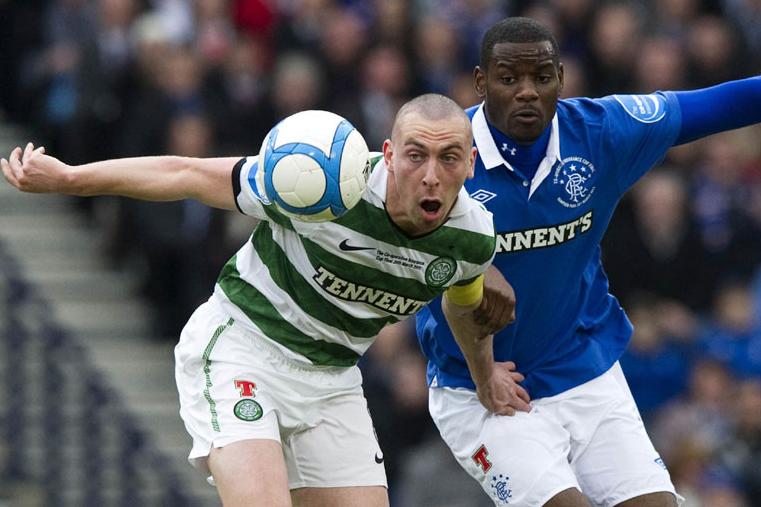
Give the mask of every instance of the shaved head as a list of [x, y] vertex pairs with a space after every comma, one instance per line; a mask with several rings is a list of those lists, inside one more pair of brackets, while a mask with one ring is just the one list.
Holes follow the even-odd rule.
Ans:
[[386, 211], [396, 225], [412, 238], [433, 231], [447, 220], [466, 179], [473, 177], [476, 153], [470, 122], [466, 114], [453, 100], [438, 94], [424, 94], [406, 103], [399, 109], [395, 119], [391, 137], [384, 142], [383, 151], [387, 172]]
[[472, 142], [472, 134], [470, 125], [470, 121], [465, 113], [459, 105], [451, 99], [443, 95], [439, 94], [430, 93], [421, 95], [405, 103], [397, 112], [392, 130], [392, 140], [398, 137], [400, 125], [408, 115], [413, 114], [417, 115], [427, 120], [435, 121], [453, 118], [460, 118], [463, 124], [463, 128], [467, 131], [470, 142]]
[[557, 41], [549, 28], [533, 19], [525, 17], [509, 17], [493, 25], [483, 36], [480, 52], [480, 66], [485, 72], [489, 67], [489, 63], [494, 57], [494, 46], [501, 43], [531, 43], [548, 41], [551, 47], [550, 53], [554, 67], [559, 68], [559, 49]]

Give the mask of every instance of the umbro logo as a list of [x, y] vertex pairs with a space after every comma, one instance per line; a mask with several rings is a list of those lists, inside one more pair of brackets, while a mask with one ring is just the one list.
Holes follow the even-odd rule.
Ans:
[[339, 249], [343, 251], [355, 251], [372, 250], [376, 249], [373, 247], [367, 247], [361, 246], [349, 245], [347, 239], [344, 239], [339, 245]]
[[510, 148], [507, 143], [502, 143], [501, 151], [505, 152], [509, 152], [511, 156], [515, 156], [516, 152], [517, 152], [517, 148], [514, 147]]
[[481, 189], [479, 189], [470, 194], [470, 197], [479, 202], [483, 204], [484, 203], [496, 197], [496, 193]]

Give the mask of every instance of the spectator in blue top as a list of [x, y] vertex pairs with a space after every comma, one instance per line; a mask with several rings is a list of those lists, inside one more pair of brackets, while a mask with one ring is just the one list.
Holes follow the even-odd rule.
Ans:
[[713, 317], [708, 323], [699, 343], [702, 352], [707, 356], [723, 363], [735, 375], [740, 378], [761, 378], [761, 322], [758, 315], [754, 313], [753, 300], [750, 288], [744, 282], [732, 281], [722, 286], [718, 293], [714, 307]]

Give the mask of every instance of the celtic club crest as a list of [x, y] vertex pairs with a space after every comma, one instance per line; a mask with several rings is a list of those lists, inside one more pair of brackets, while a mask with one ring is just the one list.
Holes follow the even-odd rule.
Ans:
[[263, 409], [259, 403], [251, 399], [242, 399], [235, 404], [234, 409], [234, 413], [236, 417], [244, 421], [249, 421], [247, 422], [255, 421], [261, 418], [263, 414]]
[[430, 263], [427, 268], [425, 274], [426, 283], [431, 287], [438, 288], [443, 286], [454, 276], [456, 269], [456, 264], [453, 258], [447, 257], [439, 257]]
[[595, 168], [593, 164], [587, 160], [581, 157], [569, 157], [562, 160], [555, 170], [553, 178], [553, 183], [560, 186], [562, 190], [560, 195], [557, 199], [559, 203], [568, 208], [576, 208], [584, 204], [590, 199], [596, 188], [593, 184], [593, 177], [595, 173]]

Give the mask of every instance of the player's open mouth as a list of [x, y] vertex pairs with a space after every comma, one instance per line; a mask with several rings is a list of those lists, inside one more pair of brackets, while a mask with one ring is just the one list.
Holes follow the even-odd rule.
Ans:
[[436, 200], [426, 199], [419, 203], [424, 212], [425, 216], [433, 216], [437, 215], [442, 206], [440, 201]]

